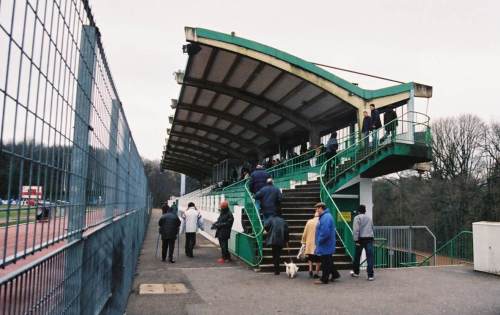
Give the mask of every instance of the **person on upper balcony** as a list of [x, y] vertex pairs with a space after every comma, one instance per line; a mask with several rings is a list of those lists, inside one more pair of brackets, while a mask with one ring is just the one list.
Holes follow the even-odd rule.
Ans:
[[385, 134], [383, 138], [380, 140], [384, 141], [389, 135], [393, 140], [395, 138], [396, 134], [396, 129], [398, 125], [397, 115], [394, 109], [390, 108], [389, 110], [384, 113], [384, 124]]
[[269, 177], [270, 179], [270, 174], [265, 170], [263, 166], [259, 164], [260, 165], [257, 165], [255, 170], [251, 173], [249, 186], [251, 193], [256, 194], [260, 189], [266, 185], [266, 182]]
[[260, 213], [263, 217], [264, 222], [268, 220], [271, 217], [276, 215], [279, 211], [280, 205], [282, 198], [282, 194], [280, 189], [273, 185], [273, 181], [272, 178], [267, 178], [267, 185], [260, 189], [255, 195], [255, 200], [260, 202]]
[[372, 129], [373, 125], [371, 117], [369, 116], [367, 111], [363, 111], [363, 115], [364, 117], [363, 119], [361, 133], [362, 131], [362, 136], [364, 139], [365, 148], [368, 148], [369, 144], [369, 134]]
[[373, 142], [375, 146], [378, 144], [378, 129], [382, 127], [380, 116], [378, 109], [376, 109], [374, 104], [371, 104], [370, 107], [371, 112], [370, 114], [372, 122], [372, 127], [373, 133], [372, 131]]

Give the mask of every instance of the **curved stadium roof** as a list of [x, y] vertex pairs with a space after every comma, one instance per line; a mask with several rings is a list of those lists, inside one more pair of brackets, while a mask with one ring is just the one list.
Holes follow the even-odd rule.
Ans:
[[186, 27], [186, 40], [191, 44], [186, 47], [189, 57], [184, 74], [178, 76], [178, 82], [182, 85], [179, 100], [173, 100], [172, 106], [175, 110], [162, 160], [162, 168], [177, 171], [196, 178], [205, 178], [211, 173], [212, 165], [225, 159], [251, 160], [278, 152], [278, 145], [292, 146], [308, 141], [312, 135], [319, 136], [356, 123], [360, 113], [368, 104], [373, 103], [378, 107], [404, 104], [409, 100], [411, 91], [418, 97], [432, 97], [432, 87], [411, 82], [375, 90], [366, 90], [304, 60], [268, 46], [250, 40], [201, 28]]

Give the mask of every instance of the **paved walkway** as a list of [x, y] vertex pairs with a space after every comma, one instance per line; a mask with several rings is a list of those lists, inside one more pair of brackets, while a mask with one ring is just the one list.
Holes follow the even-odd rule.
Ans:
[[[154, 258], [159, 212], [154, 212], [142, 253], [134, 286], [128, 302], [127, 314], [299, 314], [493, 314], [500, 314], [500, 277], [475, 272], [469, 267], [433, 267], [377, 270], [375, 282], [367, 282], [365, 278], [353, 279], [344, 271], [340, 280], [332, 284], [317, 286], [302, 271], [297, 279], [289, 280], [284, 274], [277, 276], [269, 274], [256, 273], [237, 262], [227, 265], [219, 265], [215, 262], [219, 255], [219, 250], [202, 238], [198, 238], [199, 247], [195, 249], [195, 259], [189, 259], [183, 254], [182, 241], [180, 255], [176, 264], [162, 263], [159, 258]], [[190, 291], [186, 294], [164, 295], [138, 295], [139, 285], [145, 283], [183, 283]]]

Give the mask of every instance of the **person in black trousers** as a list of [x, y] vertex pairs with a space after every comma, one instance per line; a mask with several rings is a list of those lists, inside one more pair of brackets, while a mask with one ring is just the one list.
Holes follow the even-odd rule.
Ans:
[[364, 142], [365, 150], [369, 147], [370, 140], [369, 139], [369, 135], [371, 131], [373, 128], [373, 123], [371, 117], [369, 116], [367, 111], [363, 111], [363, 116], [364, 116], [362, 124], [362, 137], [364, 138]]
[[214, 235], [218, 238], [221, 249], [222, 257], [217, 260], [218, 263], [222, 263], [230, 261], [231, 259], [228, 246], [228, 241], [230, 238], [232, 226], [234, 221], [234, 217], [230, 211], [229, 206], [227, 201], [222, 201], [220, 205], [220, 214], [216, 222], [212, 225], [212, 229], [216, 229], [216, 234]]
[[265, 223], [265, 229], [267, 232], [266, 245], [271, 247], [272, 251], [274, 270], [275, 275], [280, 275], [280, 268], [281, 252], [283, 247], [288, 243], [289, 239], [289, 235], [287, 222], [281, 217], [280, 213], [268, 219]]
[[175, 246], [175, 242], [178, 234], [181, 221], [168, 205], [164, 205], [162, 208], [163, 214], [159, 221], [159, 232], [162, 238], [162, 261], [166, 261], [167, 251], [168, 249], [168, 258], [170, 263], [174, 263], [173, 254]]

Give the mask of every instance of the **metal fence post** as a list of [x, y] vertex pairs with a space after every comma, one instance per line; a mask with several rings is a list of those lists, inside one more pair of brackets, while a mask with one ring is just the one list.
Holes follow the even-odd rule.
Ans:
[[[68, 233], [70, 233], [69, 240], [81, 239], [82, 231], [85, 224], [86, 208], [87, 205], [86, 194], [87, 183], [89, 134], [91, 128], [89, 124], [92, 95], [92, 84], [95, 66], [96, 28], [92, 26], [84, 25], [81, 32], [81, 52], [78, 71], [78, 83], [75, 108], [75, 115], [73, 143], [71, 154], [71, 169], [69, 193], [70, 209], [68, 216]], [[71, 301], [70, 298], [74, 293], [81, 291], [81, 268], [74, 268], [82, 265], [83, 246], [81, 242], [79, 246], [69, 247], [65, 262], [65, 268], [66, 272], [74, 272], [65, 284], [65, 306], [68, 307], [68, 304], [74, 304], [71, 308], [75, 314], [80, 314], [80, 305], [79, 301]]]
[[106, 185], [106, 206], [105, 217], [109, 218], [113, 217], [114, 208], [116, 207], [117, 197], [116, 191], [117, 187], [116, 185], [117, 181], [117, 163], [116, 150], [117, 144], [118, 122], [118, 117], [119, 100], [113, 100], [112, 103], [111, 113], [110, 130], [109, 139], [108, 162], [108, 167]]

